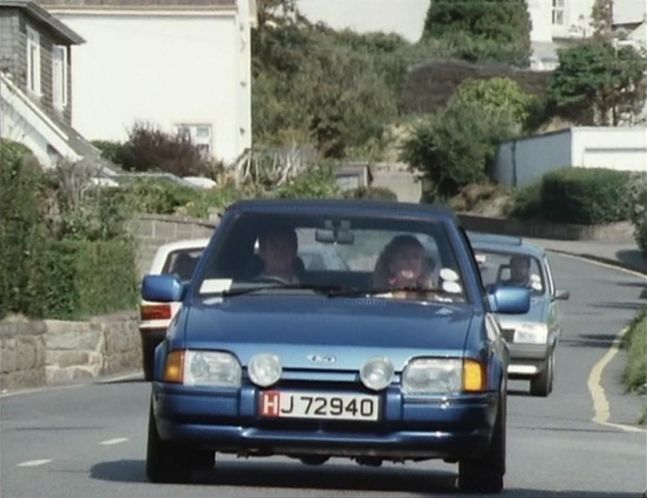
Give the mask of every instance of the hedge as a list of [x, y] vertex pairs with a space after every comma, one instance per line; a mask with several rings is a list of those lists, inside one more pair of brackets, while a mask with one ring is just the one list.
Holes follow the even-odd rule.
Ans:
[[550, 221], [559, 222], [590, 224], [608, 223], [628, 220], [630, 216], [629, 186], [630, 174], [625, 172], [599, 168], [593, 169], [571, 168], [563, 168], [544, 175], [541, 187], [541, 205], [545, 218]]
[[623, 339], [623, 345], [627, 351], [627, 362], [623, 374], [623, 382], [629, 391], [637, 392], [641, 392], [647, 382], [647, 307], [643, 307], [636, 316], [633, 321]]
[[73, 240], [49, 241], [42, 261], [44, 284], [44, 292], [39, 297], [42, 303], [43, 316], [50, 318], [68, 319], [85, 318], [89, 316], [134, 308], [137, 302], [137, 290], [134, 246], [131, 242], [121, 240], [99, 241]]

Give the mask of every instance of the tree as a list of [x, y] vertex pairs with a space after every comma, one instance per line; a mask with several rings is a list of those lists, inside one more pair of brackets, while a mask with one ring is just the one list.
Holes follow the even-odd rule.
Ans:
[[592, 24], [595, 37], [599, 38], [608, 39], [612, 38], [613, 12], [613, 0], [595, 0], [592, 10]]
[[633, 47], [623, 47], [617, 50], [609, 41], [596, 39], [559, 52], [559, 65], [552, 78], [549, 87], [549, 110], [554, 114], [567, 118], [580, 125], [611, 125], [616, 126], [640, 113], [647, 96], [647, 90], [644, 72], [647, 68], [647, 63]]
[[510, 63], [527, 67], [531, 53], [530, 36], [531, 25], [526, 0], [433, 0], [429, 8], [422, 36], [443, 40], [453, 48], [457, 56], [473, 62], [490, 61]]

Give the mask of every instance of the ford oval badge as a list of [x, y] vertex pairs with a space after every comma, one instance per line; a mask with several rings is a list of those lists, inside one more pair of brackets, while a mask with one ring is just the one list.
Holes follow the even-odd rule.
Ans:
[[314, 354], [307, 355], [308, 360], [314, 363], [319, 364], [328, 365], [332, 364], [336, 362], [336, 358], [330, 355]]

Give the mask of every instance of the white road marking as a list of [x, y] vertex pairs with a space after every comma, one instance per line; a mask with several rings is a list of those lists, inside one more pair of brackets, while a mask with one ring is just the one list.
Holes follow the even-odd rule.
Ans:
[[128, 438], [122, 438], [124, 437], [120, 438], [115, 438], [106, 440], [99, 443], [99, 445], [109, 446], [112, 445], [120, 444], [128, 441]]
[[618, 429], [629, 432], [647, 432], [646, 430], [641, 428], [608, 422], [610, 415], [609, 404], [604, 390], [601, 384], [601, 378], [604, 369], [618, 352], [621, 339], [629, 328], [625, 328], [617, 335], [608, 351], [605, 354], [594, 366], [590, 373], [587, 384], [590, 393], [593, 400], [594, 408], [594, 416], [591, 421], [601, 425]]
[[17, 464], [17, 467], [34, 467], [44, 465], [51, 462], [53, 460], [49, 459], [42, 459], [38, 460], [32, 460], [24, 462]]

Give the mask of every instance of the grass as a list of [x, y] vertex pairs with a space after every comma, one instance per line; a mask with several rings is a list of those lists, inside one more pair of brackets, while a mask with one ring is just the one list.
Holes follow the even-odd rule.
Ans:
[[[628, 331], [623, 339], [623, 345], [627, 351], [628, 358], [623, 375], [623, 381], [628, 391], [635, 392], [644, 392], [645, 386], [647, 382], [647, 307], [644, 307], [633, 320]], [[647, 419], [647, 413], [643, 413], [643, 419]]]

